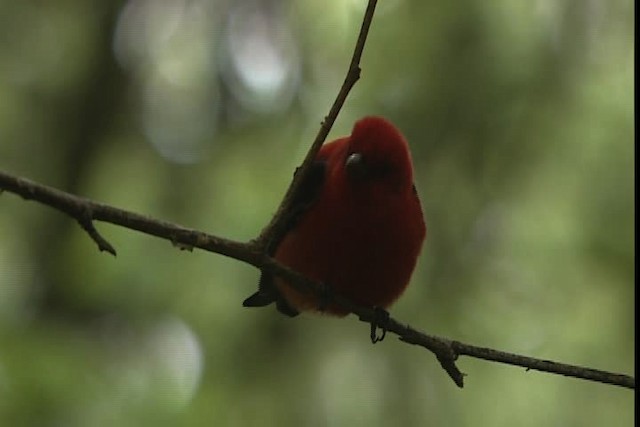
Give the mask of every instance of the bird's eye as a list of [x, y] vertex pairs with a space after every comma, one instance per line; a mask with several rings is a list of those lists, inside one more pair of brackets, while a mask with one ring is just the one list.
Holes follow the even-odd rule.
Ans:
[[361, 163], [363, 158], [362, 154], [356, 152], [351, 154], [347, 157], [346, 163], [347, 167], [350, 167], [358, 163]]
[[346, 170], [348, 174], [354, 178], [358, 179], [362, 179], [366, 177], [368, 173], [366, 164], [363, 157], [361, 153], [356, 152], [349, 155], [346, 160], [345, 165]]

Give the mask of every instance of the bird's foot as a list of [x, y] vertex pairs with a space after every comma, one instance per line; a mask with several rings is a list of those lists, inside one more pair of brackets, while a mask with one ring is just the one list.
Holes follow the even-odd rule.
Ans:
[[[374, 314], [371, 323], [371, 328], [370, 337], [373, 344], [381, 341], [385, 338], [386, 332], [386, 326], [390, 317], [389, 313], [381, 307], [373, 307]], [[382, 331], [378, 335], [378, 328]]]

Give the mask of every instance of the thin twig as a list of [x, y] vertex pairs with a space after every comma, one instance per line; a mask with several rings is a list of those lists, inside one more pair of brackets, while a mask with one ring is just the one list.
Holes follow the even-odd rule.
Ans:
[[360, 31], [348, 70], [341, 88], [329, 112], [323, 121], [314, 141], [301, 165], [298, 169], [275, 214], [256, 240], [262, 249], [270, 245], [276, 246], [284, 236], [288, 219], [287, 216], [290, 211], [293, 199], [310, 168], [312, 163], [330, 131], [350, 91], [361, 76], [360, 61], [378, 0], [369, 0], [363, 19]]
[[[256, 266], [257, 252], [255, 244], [243, 243], [206, 234], [202, 232], [113, 207], [109, 205], [96, 202], [40, 184], [27, 179], [11, 175], [0, 170], [0, 188], [19, 195], [28, 200], [34, 200], [54, 208], [77, 220], [81, 224], [96, 221], [106, 222], [151, 235], [169, 240], [173, 245], [180, 245], [181, 249], [188, 247], [194, 247], [227, 256]], [[101, 244], [87, 229], [83, 227], [100, 248]], [[104, 240], [109, 247], [114, 248], [111, 244]]]
[[489, 348], [480, 347], [454, 341], [450, 344], [456, 354], [462, 356], [462, 355], [526, 368], [526, 370], [534, 370], [609, 384], [635, 389], [635, 378], [627, 375], [613, 373], [596, 369], [566, 364], [547, 360], [543, 360], [534, 358], [496, 350]]

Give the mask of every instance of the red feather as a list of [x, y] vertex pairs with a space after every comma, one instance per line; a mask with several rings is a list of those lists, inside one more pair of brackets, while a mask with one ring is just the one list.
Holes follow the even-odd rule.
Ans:
[[[379, 117], [366, 117], [356, 123], [351, 135], [326, 144], [320, 150], [317, 159], [325, 164], [325, 176], [316, 198], [285, 237], [275, 252], [275, 259], [295, 270], [323, 283], [336, 293], [359, 305], [387, 308], [403, 293], [409, 281], [426, 235], [426, 228], [420, 203], [413, 182], [412, 162], [407, 142], [398, 130], [388, 121]], [[316, 297], [298, 292], [281, 280], [276, 278], [275, 285], [288, 305], [297, 311], [318, 310], [321, 304]], [[322, 311], [336, 315], [346, 315], [347, 311], [335, 305], [329, 305]]]

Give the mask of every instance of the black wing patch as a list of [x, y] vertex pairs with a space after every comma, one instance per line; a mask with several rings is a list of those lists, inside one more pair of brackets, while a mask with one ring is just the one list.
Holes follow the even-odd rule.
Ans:
[[277, 310], [288, 317], [296, 317], [299, 313], [288, 304], [284, 298], [278, 291], [273, 280], [273, 275], [265, 272], [262, 272], [258, 285], [258, 291], [257, 291], [243, 301], [243, 307], [263, 307], [275, 302]]
[[[299, 190], [294, 196], [291, 211], [287, 223], [286, 232], [291, 231], [300, 220], [308, 209], [312, 206], [319, 196], [325, 180], [326, 168], [326, 163], [322, 160], [313, 162], [307, 175], [301, 185]], [[297, 168], [294, 177], [298, 172]]]
[[[326, 165], [324, 161], [315, 161], [312, 165], [293, 200], [291, 209], [286, 222], [285, 234], [291, 231], [299, 222], [306, 212], [313, 204], [319, 195], [325, 181]], [[263, 271], [258, 284], [258, 291], [243, 301], [243, 306], [248, 307], [263, 307], [275, 302], [277, 310], [286, 316], [293, 317], [299, 314], [294, 308], [290, 307], [284, 298], [278, 291], [275, 285], [273, 275]], [[273, 255], [280, 241], [269, 242], [268, 249], [269, 255]], [[298, 172], [297, 168], [294, 175]]]

